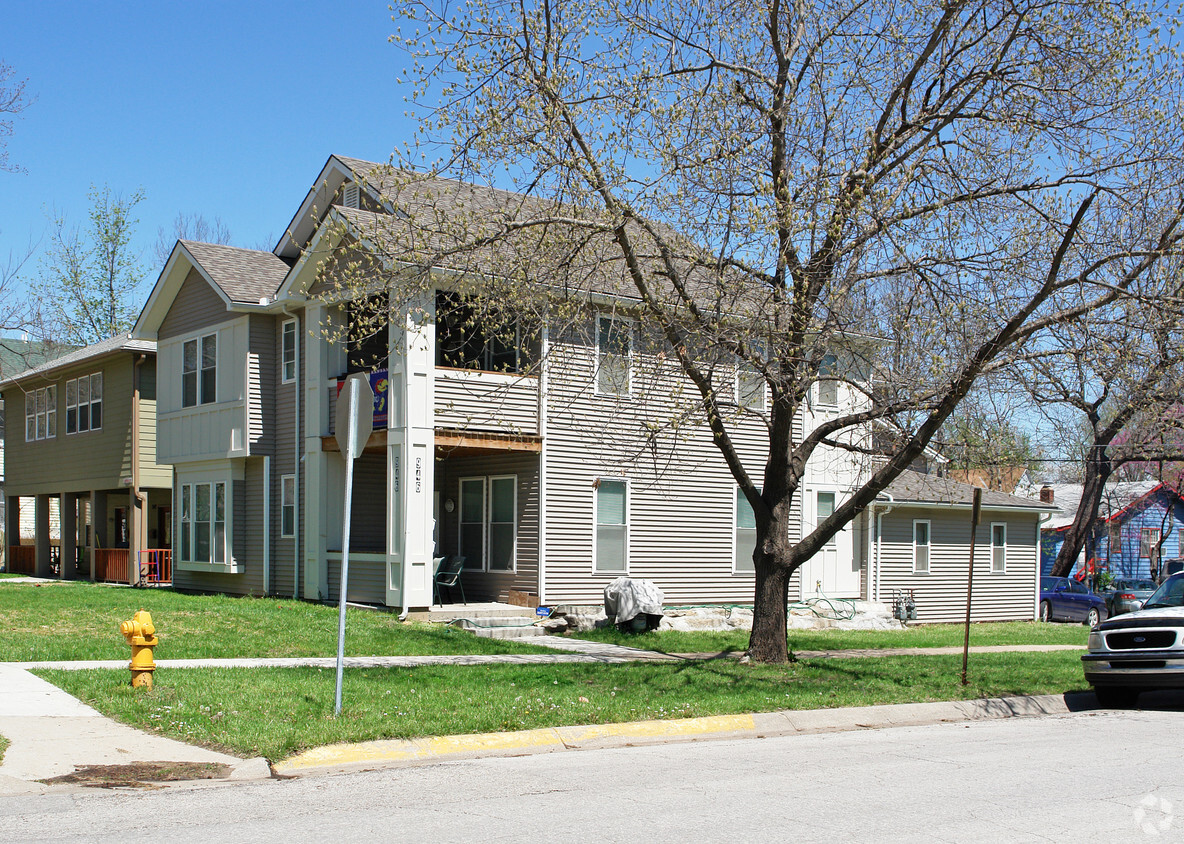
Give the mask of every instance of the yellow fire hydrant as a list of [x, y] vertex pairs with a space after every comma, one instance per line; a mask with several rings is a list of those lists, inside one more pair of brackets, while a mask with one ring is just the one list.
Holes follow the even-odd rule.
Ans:
[[152, 673], [156, 668], [153, 658], [152, 648], [159, 643], [150, 613], [140, 609], [131, 620], [120, 623], [120, 631], [132, 649], [132, 657], [129, 665], [132, 686], [152, 688]]

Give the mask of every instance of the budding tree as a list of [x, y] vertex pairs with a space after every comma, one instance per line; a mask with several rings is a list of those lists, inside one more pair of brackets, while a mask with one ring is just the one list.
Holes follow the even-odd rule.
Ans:
[[[880, 4], [853, 0], [712, 4], [689, 0], [652, 3], [472, 0], [460, 6], [429, 0], [406, 0], [393, 9], [411, 24], [392, 38], [409, 53], [422, 145], [395, 155], [400, 168], [420, 167], [431, 150], [433, 172], [513, 191], [497, 203], [453, 203], [447, 222], [422, 204], [397, 218], [408, 248], [397, 271], [405, 282], [409, 264], [459, 267], [463, 253], [480, 257], [486, 278], [499, 273], [516, 283], [475, 285], [470, 296], [496, 295], [502, 308], [544, 289], [553, 311], [616, 278], [615, 299], [689, 386], [693, 409], [752, 508], [756, 523], [754, 620], [749, 652], [755, 661], [785, 661], [788, 585], [794, 572], [873, 501], [922, 451], [981, 377], [1056, 337], [1049, 331], [1119, 299], [1181, 241], [1180, 64], [1152, 32], [1160, 12], [1102, 0]], [[891, 449], [868, 457], [867, 468], [832, 515], [798, 534], [794, 515], [809, 460], [830, 449], [868, 453], [872, 424], [892, 426]], [[734, 397], [719, 390], [712, 369], [725, 356], [766, 383], [768, 403], [737, 415]], [[818, 380], [842, 382], [856, 399], [804, 428], [797, 423]], [[735, 425], [759, 415], [768, 450], [761, 466], [741, 460]]]

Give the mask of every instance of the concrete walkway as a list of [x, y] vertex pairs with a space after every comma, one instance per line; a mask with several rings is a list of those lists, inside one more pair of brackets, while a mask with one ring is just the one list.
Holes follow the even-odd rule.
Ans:
[[[1060, 696], [1036, 697], [766, 713], [534, 730], [462, 736], [432, 737], [401, 741], [376, 741], [316, 748], [274, 765], [276, 774], [296, 775], [496, 754], [511, 755], [664, 741], [767, 736], [1068, 712], [1071, 706]], [[221, 762], [232, 767], [231, 779], [267, 778], [272, 773], [264, 759], [243, 760], [150, 734], [114, 722], [28, 671], [32, 668], [80, 669], [127, 669], [127, 660], [91, 660], [87, 661], [0, 663], [0, 733], [11, 742], [0, 768], [0, 795], [49, 790], [36, 781], [72, 772], [79, 766], [154, 761], [185, 762]], [[722, 654], [667, 654], [569, 638], [547, 637], [546, 644], [561, 653], [537, 654], [346, 657], [347, 667], [412, 667], [434, 665], [613, 663], [720, 658]], [[158, 659], [160, 669], [196, 667], [334, 667], [334, 658], [241, 658], [233, 659]], [[800, 658], [840, 658], [961, 653], [960, 647], [797, 652]], [[1076, 645], [974, 647], [973, 652], [1080, 650]]]

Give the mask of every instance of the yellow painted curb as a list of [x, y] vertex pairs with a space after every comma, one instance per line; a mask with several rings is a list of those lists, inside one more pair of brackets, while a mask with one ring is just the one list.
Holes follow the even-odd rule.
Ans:
[[512, 732], [429, 737], [404, 740], [382, 740], [348, 744], [338, 744], [315, 748], [277, 763], [272, 767], [279, 774], [294, 773], [311, 769], [383, 762], [420, 760], [470, 753], [561, 749], [610, 738], [664, 738], [750, 730], [755, 729], [753, 715], [743, 714], [695, 718], [547, 728]]

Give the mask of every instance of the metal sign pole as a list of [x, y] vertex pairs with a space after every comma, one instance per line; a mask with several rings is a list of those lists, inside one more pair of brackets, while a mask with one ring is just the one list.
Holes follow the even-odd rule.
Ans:
[[961, 684], [965, 687], [968, 683], [967, 675], [972, 599], [975, 545], [976, 534], [980, 518], [982, 493], [982, 488], [976, 487], [973, 492], [971, 522], [970, 551], [964, 644]]

